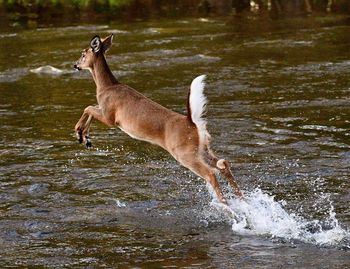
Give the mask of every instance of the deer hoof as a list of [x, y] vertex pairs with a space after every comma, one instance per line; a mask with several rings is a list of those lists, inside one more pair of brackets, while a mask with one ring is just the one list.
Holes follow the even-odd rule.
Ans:
[[79, 129], [76, 133], [76, 135], [80, 144], [83, 143], [83, 139], [82, 130]]
[[222, 203], [227, 206], [228, 206], [228, 202], [227, 201], [224, 197], [221, 201], [221, 203]]
[[86, 143], [85, 144], [86, 148], [91, 148], [92, 146], [92, 144], [89, 138], [87, 136], [86, 139]]

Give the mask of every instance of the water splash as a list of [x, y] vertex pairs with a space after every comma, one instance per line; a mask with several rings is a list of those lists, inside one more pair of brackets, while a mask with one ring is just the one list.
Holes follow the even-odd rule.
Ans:
[[232, 221], [232, 230], [237, 233], [242, 234], [270, 236], [270, 237], [283, 239], [289, 241], [300, 241], [305, 243], [309, 243], [321, 246], [338, 246], [345, 242], [350, 242], [350, 232], [341, 227], [337, 219], [333, 206], [330, 202], [329, 214], [325, 220], [308, 220], [296, 214], [287, 212], [283, 207], [286, 204], [274, 200], [274, 197], [267, 194], [257, 188], [253, 191], [245, 194], [245, 200], [235, 199], [230, 199], [227, 206], [221, 204], [213, 199], [212, 205], [219, 209], [224, 211], [229, 214]]
[[119, 208], [123, 208], [127, 206], [125, 202], [123, 202], [118, 199], [112, 199], [114, 200], [117, 207]]
[[30, 69], [30, 72], [38, 74], [44, 74], [57, 76], [65, 74], [73, 73], [75, 71], [71, 70], [67, 70], [59, 69], [55, 67], [48, 65], [44, 65], [46, 66], [41, 66], [37, 68], [33, 69]]

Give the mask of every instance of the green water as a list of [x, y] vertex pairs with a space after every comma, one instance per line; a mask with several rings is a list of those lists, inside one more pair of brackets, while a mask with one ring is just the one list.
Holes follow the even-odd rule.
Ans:
[[[210, 204], [212, 199], [203, 181], [179, 165], [166, 152], [155, 146], [132, 139], [119, 130], [94, 122], [91, 131], [92, 149], [88, 150], [78, 143], [74, 133], [74, 126], [86, 106], [96, 103], [94, 83], [89, 72], [76, 72], [71, 68], [94, 34], [104, 36], [115, 32], [114, 45], [106, 58], [118, 79], [165, 106], [183, 114], [185, 110], [187, 91], [192, 79], [201, 74], [208, 74], [206, 93], [210, 101], [207, 114], [209, 131], [213, 138], [212, 147], [218, 154], [232, 161], [234, 174], [246, 194], [258, 187], [286, 203], [285, 210], [308, 219], [324, 219], [333, 206], [337, 219], [345, 230], [350, 228], [349, 194], [350, 158], [350, 43], [349, 26], [317, 27], [280, 27], [278, 21], [271, 27], [245, 25], [223, 19], [183, 19], [101, 25], [86, 24], [78, 26], [41, 28], [29, 30], [0, 29], [0, 263], [0, 267], [40, 267], [177, 268], [288, 268], [347, 268], [349, 261], [349, 239], [330, 246], [322, 246], [263, 235], [247, 235], [234, 233], [231, 228], [231, 219]], [[48, 65], [62, 70], [60, 74], [30, 71]]]

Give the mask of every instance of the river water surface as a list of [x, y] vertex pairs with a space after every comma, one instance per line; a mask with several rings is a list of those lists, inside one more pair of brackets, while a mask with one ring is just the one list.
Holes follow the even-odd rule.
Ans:
[[[0, 267], [40, 266], [44, 267], [175, 268], [330, 268], [349, 268], [350, 260], [350, 193], [350, 26], [302, 28], [254, 28], [218, 19], [188, 19], [145, 22], [39, 28], [32, 30], [1, 29], [0, 37]], [[103, 36], [115, 33], [114, 45], [107, 56], [108, 63], [121, 82], [128, 84], [159, 103], [180, 113], [184, 113], [188, 88], [193, 78], [201, 74], [207, 74], [208, 128], [213, 138], [212, 145], [217, 154], [230, 160], [235, 176], [246, 196], [244, 201], [236, 200], [225, 182], [220, 180], [230, 201], [229, 209], [218, 205], [203, 181], [179, 165], [168, 154], [158, 147], [132, 139], [118, 129], [109, 128], [94, 121], [91, 132], [92, 150], [79, 145], [74, 134], [74, 126], [85, 107], [95, 103], [95, 86], [89, 72], [76, 72], [71, 68], [95, 33]]]

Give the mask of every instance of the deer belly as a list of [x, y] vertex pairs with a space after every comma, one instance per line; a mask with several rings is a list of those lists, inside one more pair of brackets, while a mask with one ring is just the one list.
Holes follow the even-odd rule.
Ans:
[[134, 132], [124, 129], [123, 128], [119, 126], [120, 129], [127, 134], [132, 138], [139, 140], [145, 141], [153, 144], [159, 144], [155, 140], [150, 138], [150, 137], [139, 135], [141, 134], [135, 134]]

